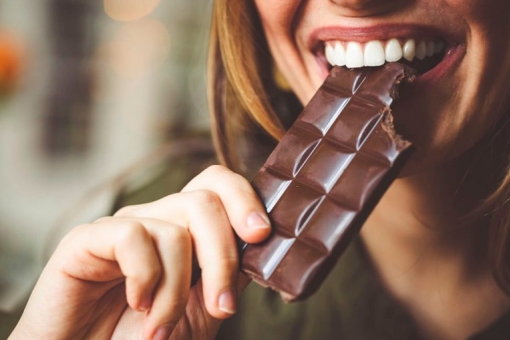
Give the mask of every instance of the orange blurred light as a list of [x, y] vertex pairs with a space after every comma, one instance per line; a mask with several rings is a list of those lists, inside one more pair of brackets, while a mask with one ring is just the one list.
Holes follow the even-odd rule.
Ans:
[[168, 31], [162, 23], [156, 20], [150, 19], [144, 19], [144, 20], [123, 24], [113, 37], [111, 41], [102, 46], [100, 51], [103, 56], [112, 69], [118, 73], [125, 76], [135, 77], [143, 75], [152, 71], [162, 65], [169, 55], [170, 45], [170, 36]]
[[22, 48], [21, 43], [15, 35], [8, 32], [4, 32], [0, 31], [0, 93], [11, 90], [14, 86], [20, 75], [22, 64]]
[[104, 0], [104, 9], [106, 14], [115, 20], [122, 21], [127, 21], [136, 20], [141, 18], [151, 13], [159, 4], [161, 0]]

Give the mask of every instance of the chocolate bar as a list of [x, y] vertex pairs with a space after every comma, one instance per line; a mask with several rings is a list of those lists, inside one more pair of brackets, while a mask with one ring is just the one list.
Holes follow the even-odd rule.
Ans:
[[264, 203], [272, 223], [273, 233], [265, 242], [258, 244], [245, 244], [241, 257], [241, 269], [258, 283], [279, 291], [285, 301], [303, 300], [316, 291], [339, 257], [359, 230], [383, 194], [395, 178], [412, 151], [411, 144], [395, 133], [389, 108], [397, 94], [396, 89], [400, 83], [413, 81], [416, 73], [405, 65], [390, 62], [382, 67], [352, 70], [335, 66], [321, 87], [285, 135], [252, 181], [252, 185]]

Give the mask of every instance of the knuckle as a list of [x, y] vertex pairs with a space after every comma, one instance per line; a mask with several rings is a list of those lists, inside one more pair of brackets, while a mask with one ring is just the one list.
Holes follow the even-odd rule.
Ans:
[[232, 182], [234, 186], [236, 186], [241, 192], [246, 193], [255, 193], [252, 186], [247, 179], [240, 175], [234, 173], [232, 178]]
[[138, 207], [139, 206], [134, 205], [131, 205], [120, 208], [114, 215], [115, 216], [120, 216], [118, 217], [127, 216], [132, 216], [135, 210], [136, 211]]
[[244, 193], [250, 193], [254, 192], [248, 180], [244, 177], [234, 172], [223, 166], [219, 165], [213, 165], [205, 170], [210, 175], [211, 179], [214, 175], [215, 180], [221, 183], [220, 187], [225, 188], [228, 192], [228, 189], [234, 189]]
[[187, 192], [195, 190], [207, 186], [212, 180], [216, 181], [220, 180], [221, 181], [230, 170], [229, 170], [223, 166], [219, 165], [210, 165], [208, 167], [195, 177], [183, 188], [182, 192]]
[[157, 281], [160, 276], [162, 271], [158, 262], [154, 263], [154, 262], [144, 266], [143, 268], [139, 268], [140, 270], [136, 272], [129, 273], [125, 273], [128, 279], [129, 284], [140, 289], [148, 284], [148, 283]]
[[123, 220], [121, 226], [120, 230], [118, 233], [118, 237], [121, 243], [129, 243], [133, 240], [140, 238], [140, 237], [145, 238], [151, 238], [148, 232], [145, 228], [143, 224], [137, 221], [133, 220]]
[[[222, 251], [216, 254], [213, 262], [210, 263], [211, 267], [207, 268], [208, 271], [220, 273], [218, 272], [227, 273], [238, 271], [239, 267], [239, 260], [236, 249], [230, 249], [230, 248], [225, 251]], [[212, 263], [213, 263], [214, 262], [214, 268]]]
[[209, 165], [202, 173], [202, 174], [211, 175], [224, 175], [231, 172], [225, 166], [219, 165]]
[[163, 269], [159, 261], [155, 260], [156, 261], [146, 261], [143, 266], [141, 266], [131, 269], [127, 269], [130, 271], [125, 273], [127, 277], [129, 277], [132, 285], [141, 289], [151, 283], [157, 282], [160, 278], [163, 272]]
[[245, 185], [250, 183], [242, 176], [221, 165], [212, 165], [207, 168], [204, 171], [205, 174], [216, 177], [219, 181], [231, 181], [235, 183], [241, 185]]
[[102, 223], [107, 222], [108, 222], [114, 217], [108, 216], [103, 216], [105, 217], [101, 217], [92, 222], [92, 224]]
[[193, 192], [192, 192], [195, 202], [200, 205], [212, 205], [216, 206], [221, 205], [221, 201], [220, 198], [217, 193], [214, 192], [210, 190], [197, 190]]
[[165, 228], [161, 231], [161, 237], [160, 241], [166, 245], [174, 246], [177, 245], [185, 245], [191, 242], [190, 236], [188, 230], [182, 227], [178, 226], [171, 227]]
[[238, 257], [236, 252], [230, 252], [226, 254], [221, 258], [221, 262], [226, 269], [229, 270], [237, 270], [239, 265], [239, 262]]

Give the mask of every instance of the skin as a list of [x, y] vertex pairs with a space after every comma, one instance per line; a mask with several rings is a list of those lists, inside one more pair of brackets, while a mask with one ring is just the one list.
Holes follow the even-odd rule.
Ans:
[[510, 19], [510, 4], [502, 0], [488, 1], [438, 0], [434, 1], [416, 0], [331, 1], [317, 0], [302, 1], [290, 0], [274, 2], [266, 0], [255, 0], [257, 5], [272, 54], [280, 69], [302, 102], [306, 104], [322, 83], [327, 74], [326, 64], [318, 65], [316, 55], [307, 44], [315, 30], [325, 27], [339, 27], [338, 31], [329, 38], [337, 40], [366, 42], [374, 38], [381, 39], [394, 37], [402, 26], [409, 25], [410, 32], [403, 36], [420, 36], [419, 27], [424, 27], [440, 31], [438, 35], [446, 38], [449, 44], [467, 49], [459, 61], [445, 76], [425, 82], [420, 79], [419, 84], [409, 89], [410, 94], [400, 101], [395, 109], [399, 131], [414, 142], [420, 153], [415, 159], [412, 171], [460, 155], [483, 135], [501, 116], [493, 112], [501, 111], [500, 106], [508, 107], [509, 97], [507, 79], [509, 70], [508, 27], [504, 23]]
[[[444, 39], [454, 57], [419, 77], [416, 82], [403, 91], [403, 96], [393, 108], [397, 130], [413, 142], [418, 150], [404, 171], [404, 177], [392, 185], [362, 229], [362, 238], [384, 285], [412, 314], [426, 339], [463, 339], [487, 326], [509, 309], [510, 301], [494, 282], [484, 258], [483, 229], [488, 223], [479, 218], [462, 219], [483, 197], [484, 189], [476, 182], [481, 178], [490, 178], [491, 169], [484, 161], [474, 165], [472, 160], [481, 147], [480, 140], [489, 131], [509, 117], [509, 96], [510, 54], [508, 29], [504, 23], [510, 19], [510, 4], [504, 0], [439, 0], [391, 1], [333, 0], [285, 1], [255, 0], [272, 54], [279, 68], [303, 103], [307, 103], [327, 75], [328, 66], [321, 56], [320, 39], [365, 42], [375, 39], [438, 36]], [[464, 177], [467, 169], [479, 176], [472, 181]], [[309, 43], [319, 35], [319, 42]], [[329, 27], [326, 33], [316, 34]]]
[[[479, 219], [459, 220], [459, 216], [473, 207], [481, 194], [476, 190], [466, 193], [458, 190], [459, 181], [469, 164], [471, 153], [467, 152], [500, 118], [505, 117], [509, 102], [507, 81], [510, 71], [508, 34], [509, 4], [506, 0], [281, 0], [255, 0], [272, 53], [280, 69], [304, 104], [308, 101], [327, 75], [327, 65], [321, 65], [309, 44], [310, 36], [322, 25], [339, 26], [335, 31], [346, 40], [367, 41], [375, 34], [384, 35], [396, 31], [395, 24], [407, 23], [413, 35], [417, 25], [435, 28], [445, 34], [457, 53], [455, 63], [440, 75], [422, 76], [395, 108], [397, 128], [417, 145], [418, 151], [406, 171], [407, 175], [393, 184], [363, 228], [362, 237], [383, 284], [411, 313], [426, 339], [462, 339], [488, 325], [510, 308], [510, 302], [493, 281], [481, 251], [480, 236], [484, 222]], [[65, 237], [45, 268], [34, 290], [23, 316], [10, 339], [167, 339], [171, 332], [171, 339], [212, 339], [222, 320], [235, 312], [236, 297], [247, 284], [247, 279], [238, 274], [234, 231], [246, 242], [260, 242], [270, 233], [264, 209], [246, 180], [222, 167], [215, 166], [206, 170], [187, 185], [182, 192], [151, 203], [124, 208], [114, 215], [76, 228]], [[201, 281], [191, 289], [189, 282], [193, 250], [203, 270]], [[483, 178], [485, 166], [476, 169]]]
[[[157, 339], [167, 339], [172, 332], [172, 339], [208, 339], [214, 337], [223, 319], [235, 313], [237, 296], [249, 281], [239, 274], [237, 252], [233, 230], [246, 242], [259, 242], [269, 235], [270, 229], [264, 209], [249, 183], [242, 177], [220, 166], [212, 166], [193, 179], [181, 192], [151, 203], [123, 208], [113, 216], [100, 219], [92, 223], [76, 227], [63, 239], [41, 275], [20, 321], [9, 339]], [[202, 270], [200, 281], [190, 289], [191, 267], [193, 249]]]

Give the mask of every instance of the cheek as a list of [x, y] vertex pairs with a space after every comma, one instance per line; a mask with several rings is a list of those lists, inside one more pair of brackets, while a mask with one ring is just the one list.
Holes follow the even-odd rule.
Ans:
[[274, 32], [283, 31], [289, 32], [292, 25], [292, 22], [302, 0], [255, 0], [255, 4], [267, 35]]
[[445, 0], [446, 5], [453, 11], [461, 15], [473, 29], [488, 29], [500, 26], [500, 28], [504, 28], [508, 26], [508, 20], [510, 17], [510, 1], [506, 0]]
[[497, 125], [499, 120], [508, 117], [510, 101], [510, 40], [510, 0], [445, 0], [446, 4], [463, 18], [469, 27], [469, 33], [467, 37], [467, 53], [461, 67], [453, 78], [447, 84], [424, 99], [423, 107], [424, 113], [419, 118], [408, 124], [425, 150], [439, 158], [458, 155], [477, 142], [490, 129]]
[[475, 16], [480, 16], [490, 12], [493, 9], [504, 5], [507, 0], [444, 0], [445, 3], [461, 15], [470, 17]]
[[306, 79], [307, 71], [302, 59], [296, 39], [296, 24], [301, 18], [304, 5], [308, 1], [298, 0], [255, 0], [255, 4], [259, 14], [270, 50], [272, 56], [279, 70], [287, 83], [291, 85], [293, 92], [299, 97], [302, 102], [306, 102], [311, 98], [307, 95], [310, 93], [310, 82]]
[[[465, 70], [466, 85], [472, 85], [473, 96], [477, 102], [478, 120], [481, 126], [484, 122], [500, 120], [501, 116], [507, 113], [510, 103], [510, 25], [510, 0], [490, 0], [486, 1], [476, 0], [465, 1], [471, 5], [472, 17], [468, 17], [470, 28], [470, 38], [468, 46], [469, 68]], [[479, 78], [479, 82], [474, 80]]]

